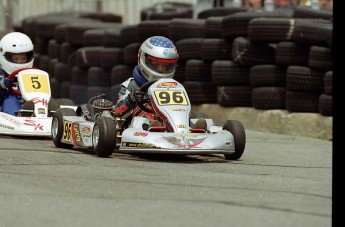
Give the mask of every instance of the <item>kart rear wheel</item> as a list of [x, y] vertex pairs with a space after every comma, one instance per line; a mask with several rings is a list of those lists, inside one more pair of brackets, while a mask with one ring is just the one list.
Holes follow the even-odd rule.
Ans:
[[195, 111], [197, 112], [192, 112], [191, 111], [190, 116], [189, 118], [191, 119], [204, 118], [208, 118], [207, 114], [203, 113], [205, 112]]
[[93, 146], [95, 154], [100, 157], [106, 157], [111, 156], [116, 146], [116, 124], [114, 120], [110, 117], [101, 117], [96, 120], [93, 130], [92, 137]]
[[71, 106], [75, 105], [73, 101], [74, 100], [72, 100], [68, 98], [60, 98], [55, 100], [57, 101], [59, 105], [71, 105]]
[[51, 111], [55, 112], [59, 107], [60, 109], [60, 106], [58, 102], [54, 99], [51, 99], [48, 104], [48, 108], [49, 112], [53, 112]]
[[63, 134], [63, 117], [66, 116], [77, 116], [75, 111], [73, 109], [69, 108], [61, 108], [57, 109], [53, 116], [51, 130], [51, 134], [54, 145], [59, 148], [71, 148], [75, 145], [70, 144], [66, 144], [61, 142], [61, 141]]
[[239, 159], [242, 155], [244, 151], [246, 142], [246, 136], [244, 128], [241, 122], [236, 120], [227, 120], [223, 126], [223, 130], [224, 129], [228, 131], [232, 134], [234, 138], [235, 148], [235, 153], [231, 154], [224, 154], [226, 160], [235, 160]]

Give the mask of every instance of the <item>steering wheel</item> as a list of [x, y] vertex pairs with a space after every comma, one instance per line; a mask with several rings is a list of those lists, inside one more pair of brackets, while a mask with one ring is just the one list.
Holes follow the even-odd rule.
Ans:
[[[144, 105], [150, 103], [150, 99], [149, 98], [145, 98], [139, 102], [137, 102], [137, 104], [140, 108], [146, 112], [153, 113], [154, 113], [154, 111], [151, 106], [147, 105]], [[158, 80], [153, 80], [151, 81], [150, 81], [146, 83], [139, 88], [139, 90], [145, 93], [147, 93], [148, 88], [154, 83]]]
[[[20, 68], [22, 69], [18, 69], [14, 71], [10, 74], [9, 74], [7, 78], [10, 79], [12, 79], [20, 72], [27, 69], [34, 69], [32, 68]], [[12, 85], [11, 87], [8, 88], [9, 92], [15, 95], [17, 95], [21, 96], [22, 94], [20, 90], [13, 89]]]

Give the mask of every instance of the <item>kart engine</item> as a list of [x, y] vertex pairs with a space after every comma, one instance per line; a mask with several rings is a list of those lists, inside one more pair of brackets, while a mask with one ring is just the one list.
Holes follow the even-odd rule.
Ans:
[[110, 113], [114, 104], [113, 103], [112, 101], [106, 99], [105, 96], [107, 95], [103, 94], [94, 97], [90, 99], [88, 103], [92, 106], [92, 114], [91, 112], [92, 121], [96, 121], [98, 118], [99, 117], [107, 113], [111, 116]]

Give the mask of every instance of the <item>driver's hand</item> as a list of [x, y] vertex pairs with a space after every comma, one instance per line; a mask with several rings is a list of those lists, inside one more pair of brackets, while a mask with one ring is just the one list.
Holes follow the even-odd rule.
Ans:
[[142, 101], [144, 98], [146, 94], [146, 93], [139, 90], [134, 90], [136, 91], [132, 91], [127, 97], [128, 97], [128, 101], [131, 103], [139, 102], [143, 102]]
[[12, 79], [4, 78], [3, 79], [0, 83], [1, 87], [4, 89], [11, 87], [13, 83], [13, 80]]

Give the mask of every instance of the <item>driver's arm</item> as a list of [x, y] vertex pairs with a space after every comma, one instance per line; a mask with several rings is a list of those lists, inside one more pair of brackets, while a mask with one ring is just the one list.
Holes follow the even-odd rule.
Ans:
[[131, 86], [131, 79], [127, 80], [121, 84], [121, 88], [118, 95], [119, 98], [118, 98], [117, 102], [113, 111], [116, 117], [126, 118], [132, 113], [133, 109], [137, 107], [137, 104], [129, 101], [128, 96], [132, 91], [137, 89], [137, 86]]
[[[0, 86], [0, 103], [2, 103], [3, 99], [5, 98], [7, 89], [3, 89], [1, 85]], [[0, 73], [0, 83], [2, 83], [2, 80], [5, 78], [1, 77], [1, 75]], [[0, 105], [1, 107], [1, 104]]]
[[13, 80], [7, 78], [3, 75], [0, 73], [0, 86], [2, 89], [0, 90], [7, 90], [8, 87], [12, 86]]

